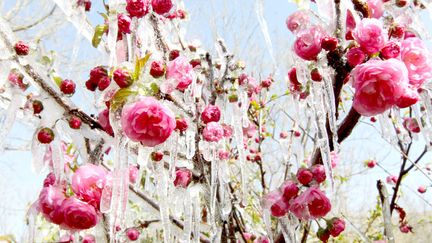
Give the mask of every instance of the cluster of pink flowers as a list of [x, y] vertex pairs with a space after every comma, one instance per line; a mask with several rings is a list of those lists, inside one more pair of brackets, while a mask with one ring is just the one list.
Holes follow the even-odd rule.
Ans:
[[206, 125], [202, 131], [202, 135], [205, 141], [212, 142], [217, 142], [221, 140], [225, 135], [229, 135], [222, 125], [218, 123], [221, 117], [221, 112], [218, 106], [213, 105], [209, 105], [202, 111], [201, 116], [201, 121]]
[[[352, 73], [353, 81], [353, 85], [356, 90], [354, 101], [354, 108], [361, 114], [365, 116], [371, 116], [382, 113], [386, 110], [394, 106], [402, 108], [408, 107], [416, 103], [419, 99], [417, 90], [424, 82], [432, 77], [432, 66], [430, 62], [430, 54], [425, 45], [419, 38], [405, 35], [405, 39], [399, 34], [395, 36], [391, 34], [391, 38], [389, 41], [387, 31], [382, 27], [382, 22], [376, 19], [365, 18], [358, 23], [353, 31], [354, 40], [360, 46], [350, 49], [347, 54], [348, 63], [355, 68]], [[379, 52], [381, 58], [372, 58], [368, 61], [363, 63], [368, 57], [374, 55]]]
[[99, 206], [103, 188], [108, 182], [108, 172], [102, 167], [90, 164], [86, 164], [78, 168], [72, 176], [72, 182], [70, 186], [74, 194], [66, 193], [66, 187], [65, 182], [60, 182], [56, 183], [56, 177], [52, 174], [48, 175], [44, 182], [44, 187], [40, 194], [36, 205], [38, 210], [48, 221], [58, 225], [63, 229], [78, 230], [88, 229], [94, 227], [99, 221], [100, 217]]
[[[371, 18], [364, 18], [357, 23], [352, 13], [347, 10], [346, 27], [346, 40], [353, 40], [345, 56], [348, 64], [354, 69], [351, 74], [355, 91], [353, 106], [360, 115], [369, 116], [380, 114], [393, 107], [406, 108], [416, 103], [419, 99], [418, 91], [424, 82], [432, 77], [432, 67], [430, 54], [423, 41], [411, 33], [404, 30], [406, 26], [394, 24], [390, 26], [388, 30], [384, 28], [382, 18], [384, 11], [384, 3], [380, 0], [367, 0]], [[293, 48], [297, 56], [307, 61], [316, 61], [322, 50], [331, 51], [337, 48], [337, 40], [327, 35], [321, 26], [311, 24], [306, 11], [298, 11], [287, 18], [287, 28], [297, 35]], [[302, 85], [297, 78], [296, 69], [292, 68], [288, 74], [291, 90], [306, 96], [302, 91]], [[314, 74], [312, 69], [311, 80], [318, 81], [322, 79], [314, 79]]]
[[265, 206], [269, 208], [272, 215], [276, 217], [281, 217], [290, 212], [300, 219], [305, 220], [321, 218], [327, 215], [331, 209], [331, 205], [330, 201], [326, 196], [319, 188], [320, 184], [325, 181], [326, 177], [324, 167], [321, 165], [316, 165], [310, 168], [302, 168], [297, 171], [297, 182], [290, 180], [286, 182], [278, 189], [265, 196], [264, 202]]

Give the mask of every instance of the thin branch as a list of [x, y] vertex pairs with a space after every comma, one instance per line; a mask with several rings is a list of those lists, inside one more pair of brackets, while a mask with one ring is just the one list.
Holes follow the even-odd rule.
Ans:
[[385, 232], [384, 233], [389, 243], [394, 243], [394, 238], [392, 230], [391, 217], [389, 204], [388, 199], [388, 193], [382, 181], [378, 179], [377, 183], [377, 187], [381, 201], [382, 205], [384, 224], [385, 228]]
[[13, 32], [17, 32], [29, 29], [43, 22], [44, 21], [53, 14], [57, 6], [58, 5], [54, 5], [50, 12], [36, 21], [31, 24], [27, 25], [28, 26], [24, 26], [16, 27], [14, 30], [13, 28]]

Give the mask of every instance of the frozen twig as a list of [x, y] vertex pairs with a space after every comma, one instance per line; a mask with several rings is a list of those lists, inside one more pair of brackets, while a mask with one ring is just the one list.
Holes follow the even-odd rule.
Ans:
[[394, 243], [394, 238], [392, 230], [391, 218], [390, 209], [390, 205], [388, 199], [388, 193], [382, 181], [378, 179], [377, 183], [377, 187], [382, 205], [383, 216], [384, 222], [385, 231], [384, 233], [389, 243]]

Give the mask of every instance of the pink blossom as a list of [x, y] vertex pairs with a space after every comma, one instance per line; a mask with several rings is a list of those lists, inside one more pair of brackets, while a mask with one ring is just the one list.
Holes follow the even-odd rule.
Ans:
[[374, 160], [370, 160], [366, 161], [366, 166], [369, 168], [374, 168], [376, 166], [377, 162]]
[[51, 186], [49, 185], [54, 185], [56, 180], [56, 178], [53, 172], [50, 172], [46, 177], [43, 182], [43, 186], [46, 187]]
[[294, 52], [300, 57], [305, 60], [310, 61], [316, 60], [317, 57], [321, 50], [321, 42], [324, 35], [323, 31], [320, 27], [316, 26], [312, 26], [298, 34], [297, 38], [294, 43]]
[[204, 140], [208, 141], [209, 142], [217, 142], [222, 139], [224, 132], [222, 127], [219, 123], [215, 122], [210, 122], [209, 124], [208, 122], [202, 133]]
[[208, 105], [201, 114], [201, 120], [206, 124], [210, 122], [217, 122], [219, 121], [221, 116], [221, 112], [218, 106], [214, 105]]
[[329, 200], [324, 193], [317, 188], [313, 187], [309, 187], [309, 188], [293, 200], [290, 207], [290, 210], [297, 218], [306, 220], [310, 219], [323, 217], [329, 213], [331, 209], [331, 205]]
[[382, 22], [376, 19], [364, 18], [356, 27], [353, 32], [354, 38], [358, 43], [362, 49], [365, 53], [370, 55], [376, 53], [381, 50], [384, 45], [387, 38], [387, 34], [385, 30], [384, 30], [382, 26]]
[[136, 241], [139, 237], [140, 236], [140, 232], [135, 228], [131, 228], [127, 230], [126, 233], [127, 238], [132, 241]]
[[63, 221], [63, 213], [61, 207], [64, 199], [65, 201], [65, 196], [62, 190], [58, 188], [51, 185], [47, 185], [49, 186], [44, 187], [40, 193], [39, 198], [37, 203], [37, 207], [38, 211], [42, 213], [45, 218], [50, 222], [57, 224], [61, 224]]
[[298, 181], [303, 185], [308, 185], [313, 179], [313, 173], [308, 169], [304, 168], [300, 168], [297, 172], [296, 176]]
[[110, 123], [109, 116], [109, 109], [106, 109], [99, 113], [98, 117], [98, 121], [99, 123], [102, 127], [109, 135], [114, 136], [114, 133], [112, 127]]
[[128, 16], [124, 14], [118, 14], [118, 28], [119, 32], [127, 34], [130, 34], [131, 32], [131, 18]]
[[131, 17], [136, 17], [140, 18], [146, 15], [149, 11], [149, 4], [150, 4], [149, 0], [126, 0], [127, 5], [126, 8], [127, 11]]
[[129, 168], [129, 182], [132, 183], [136, 183], [136, 182], [138, 175], [139, 171], [138, 166], [134, 165], [130, 165]]
[[367, 0], [367, 3], [370, 16], [374, 18], [378, 19], [383, 15], [384, 11], [383, 1], [381, 0]]
[[398, 180], [398, 177], [394, 175], [390, 175], [386, 178], [386, 182], [389, 184], [396, 184]]
[[249, 123], [249, 126], [245, 128], [244, 126], [243, 129], [243, 134], [246, 135], [247, 138], [251, 138], [257, 133], [257, 129], [255, 125], [253, 123]]
[[393, 41], [389, 41], [381, 50], [381, 57], [385, 58], [383, 59], [397, 58], [400, 54], [400, 45], [397, 43]]
[[403, 126], [409, 131], [415, 133], [419, 133], [420, 131], [420, 127], [416, 118], [404, 118], [403, 122]]
[[345, 221], [343, 219], [337, 218], [333, 218], [331, 221], [331, 226], [329, 230], [330, 234], [334, 237], [336, 237], [340, 235], [345, 229]]
[[228, 151], [220, 149], [218, 152], [218, 158], [221, 160], [225, 160], [229, 159], [229, 157], [230, 153]]
[[292, 181], [287, 181], [282, 185], [281, 190], [283, 193], [283, 197], [286, 201], [290, 202], [289, 201], [294, 198], [298, 195], [299, 189], [297, 185], [297, 184]]
[[314, 180], [318, 183], [321, 183], [325, 181], [326, 179], [326, 175], [324, 166], [320, 164], [318, 164], [311, 167], [311, 171], [313, 175]]
[[362, 63], [363, 63], [366, 58], [366, 57], [365, 53], [360, 49], [362, 48], [350, 48], [346, 55], [348, 64], [352, 67], [354, 67]]
[[94, 236], [92, 235], [85, 235], [83, 238], [82, 243], [96, 243], [96, 240]]
[[309, 24], [310, 18], [307, 12], [302, 10], [298, 11], [297, 11], [289, 16], [288, 17], [286, 20], [286, 25], [289, 30], [294, 33], [298, 32], [299, 31]]
[[177, 169], [176, 172], [176, 176], [174, 182], [173, 182], [176, 187], [178, 187], [187, 188], [191, 181], [192, 177], [192, 173], [190, 170], [186, 169]]
[[408, 70], [409, 81], [413, 86], [417, 87], [421, 86], [424, 82], [432, 77], [432, 66], [430, 54], [423, 41], [416, 37], [406, 39], [402, 42], [401, 51], [401, 59], [405, 64]]
[[128, 70], [121, 68], [117, 68], [113, 73], [113, 78], [117, 85], [121, 88], [125, 88], [131, 85], [133, 81], [131, 76]]
[[23, 80], [24, 78], [24, 76], [15, 69], [12, 69], [9, 74], [8, 77], [8, 81], [14, 86], [18, 87], [23, 91], [27, 89], [28, 85], [29, 84], [24, 84]]
[[419, 193], [425, 193], [427, 189], [425, 186], [419, 186], [417, 190]]
[[172, 87], [179, 89], [177, 90], [184, 91], [191, 84], [194, 78], [194, 74], [192, 65], [189, 62], [187, 58], [183, 56], [179, 56], [173, 60], [168, 63], [166, 69], [166, 77], [167, 81], [165, 82], [171, 83], [175, 86]]
[[152, 4], [153, 11], [161, 15], [165, 14], [169, 12], [173, 6], [172, 0], [152, 0], [151, 4]]
[[354, 17], [351, 11], [348, 8], [347, 12], [346, 21], [346, 27], [347, 31], [353, 30], [356, 26], [356, 22]]
[[331, 167], [334, 168], [338, 165], [336, 164], [339, 164], [339, 156], [337, 152], [335, 151], [331, 151], [330, 153], [331, 163]]
[[231, 138], [233, 134], [233, 127], [229, 125], [225, 124], [222, 124], [222, 127], [224, 131], [224, 137], [229, 138]]
[[353, 85], [356, 90], [353, 105], [357, 112], [365, 116], [372, 116], [383, 112], [393, 106], [397, 104], [400, 99], [404, 97], [408, 84], [408, 79], [407, 70], [404, 64], [400, 61], [396, 59], [389, 59], [384, 61], [376, 60], [372, 60], [358, 66], [357, 66], [353, 72]]
[[287, 201], [283, 198], [283, 195], [279, 190], [268, 193], [264, 198], [263, 203], [264, 208], [268, 208], [269, 209], [272, 216], [277, 217], [281, 217], [285, 215], [288, 211], [289, 209], [289, 205]]
[[137, 101], [127, 105], [123, 109], [121, 119], [121, 123], [123, 130], [127, 137], [134, 141], [141, 142], [144, 146], [153, 147], [166, 141], [176, 127], [175, 117], [172, 111], [161, 104], [159, 101], [152, 97], [142, 97]]
[[106, 170], [102, 166], [97, 166], [89, 163], [79, 167], [75, 172], [72, 177], [72, 181], [71, 185], [72, 189], [78, 198], [79, 197], [83, 201], [87, 202], [97, 208], [99, 208], [100, 200], [104, 186], [105, 186], [107, 181], [106, 179], [108, 174]]
[[88, 229], [94, 227], [98, 222], [98, 215], [94, 207], [89, 204], [78, 199], [73, 196], [63, 201], [61, 208], [64, 214], [64, 221], [62, 225], [63, 228], [74, 230], [79, 230]]

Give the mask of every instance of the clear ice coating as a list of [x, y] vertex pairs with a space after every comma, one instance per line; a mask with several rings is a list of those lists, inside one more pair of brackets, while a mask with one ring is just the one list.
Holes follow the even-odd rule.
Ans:
[[4, 145], [7, 140], [8, 139], [6, 139], [12, 128], [15, 122], [16, 117], [19, 109], [21, 105], [23, 98], [18, 92], [15, 94], [13, 94], [11, 100], [7, 109], [5, 113], [1, 115], [0, 120], [0, 152], [4, 151]]

